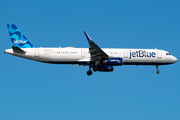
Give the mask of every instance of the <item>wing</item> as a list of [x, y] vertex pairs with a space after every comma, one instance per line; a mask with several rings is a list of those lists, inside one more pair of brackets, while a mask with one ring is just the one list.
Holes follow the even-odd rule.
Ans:
[[91, 57], [91, 61], [94, 61], [97, 65], [98, 63], [99, 62], [103, 60], [107, 59], [110, 57], [97, 45], [96, 45], [88, 35], [86, 32], [84, 32], [90, 46], [89, 50]]

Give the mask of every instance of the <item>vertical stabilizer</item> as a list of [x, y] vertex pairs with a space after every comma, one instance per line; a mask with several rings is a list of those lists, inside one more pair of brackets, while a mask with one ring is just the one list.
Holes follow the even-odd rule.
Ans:
[[7, 24], [8, 30], [10, 35], [12, 46], [15, 46], [21, 48], [34, 48], [36, 47], [32, 45], [24, 35], [17, 27], [16, 25], [12, 24]]

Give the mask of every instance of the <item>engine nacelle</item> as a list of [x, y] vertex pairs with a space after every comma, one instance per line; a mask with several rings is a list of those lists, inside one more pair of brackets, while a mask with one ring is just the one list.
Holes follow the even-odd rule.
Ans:
[[104, 60], [103, 63], [103, 64], [110, 65], [118, 66], [123, 64], [123, 58], [118, 58], [120, 57], [116, 58], [109, 58], [108, 60]]
[[93, 69], [93, 71], [97, 71], [106, 72], [110, 72], [114, 70], [114, 67], [112, 66], [95, 66]]

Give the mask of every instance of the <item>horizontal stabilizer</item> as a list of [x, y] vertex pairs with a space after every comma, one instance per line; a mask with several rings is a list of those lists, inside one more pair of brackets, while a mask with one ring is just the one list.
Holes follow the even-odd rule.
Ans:
[[23, 53], [21, 54], [27, 53], [21, 49], [20, 48], [16, 46], [12, 46], [13, 51], [19, 53]]

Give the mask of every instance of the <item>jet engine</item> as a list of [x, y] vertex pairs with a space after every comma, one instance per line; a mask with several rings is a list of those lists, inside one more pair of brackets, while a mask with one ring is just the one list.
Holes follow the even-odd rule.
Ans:
[[114, 68], [113, 66], [95, 66], [94, 68], [93, 66], [93, 71], [97, 71], [106, 72], [111, 72], [115, 69]]
[[120, 57], [116, 58], [110, 58], [106, 60], [103, 61], [103, 64], [110, 65], [119, 66], [123, 64], [123, 58], [118, 58]]

